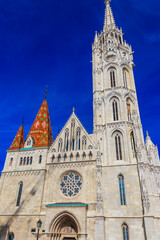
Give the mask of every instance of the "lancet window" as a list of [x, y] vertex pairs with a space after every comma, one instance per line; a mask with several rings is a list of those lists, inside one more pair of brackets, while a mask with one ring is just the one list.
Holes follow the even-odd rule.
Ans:
[[113, 119], [114, 121], [118, 121], [119, 120], [118, 109], [118, 104], [116, 100], [113, 100], [112, 104], [113, 112]]
[[130, 135], [131, 146], [133, 154], [133, 157], [135, 157], [135, 151], [136, 153], [135, 146], [135, 142], [133, 132], [133, 130]]
[[124, 223], [122, 226], [123, 240], [129, 240], [129, 232], [128, 225]]
[[65, 134], [64, 147], [64, 151], [68, 151], [69, 149], [69, 129], [67, 129], [65, 130]]
[[116, 160], [122, 160], [122, 143], [121, 136], [118, 134], [116, 134], [115, 138], [115, 142], [116, 156]]
[[116, 87], [116, 83], [115, 74], [115, 70], [111, 69], [113, 70], [110, 70], [110, 77], [111, 87]]
[[82, 139], [82, 150], [86, 150], [87, 145], [87, 141], [86, 136], [83, 136]]
[[78, 127], [76, 131], [76, 149], [79, 150], [80, 150], [81, 144], [80, 136], [81, 132], [80, 127]]
[[123, 175], [119, 175], [119, 184], [120, 198], [121, 205], [126, 205], [125, 189], [124, 183], [124, 179]]
[[128, 70], [124, 68], [123, 71], [123, 77], [124, 87], [127, 88], [128, 88], [129, 74]]
[[92, 156], [93, 156], [92, 152], [89, 152], [89, 160], [92, 160]]
[[72, 119], [71, 126], [71, 143], [70, 150], [74, 150], [75, 146], [75, 132], [74, 134], [75, 128], [75, 121], [76, 120]]
[[20, 204], [22, 192], [23, 186], [23, 182], [21, 182], [20, 181], [18, 194], [16, 206], [19, 206]]
[[33, 158], [31, 155], [30, 160], [30, 166], [32, 164]]
[[21, 166], [23, 162], [23, 158], [21, 156], [20, 160], [20, 164]]
[[58, 152], [62, 152], [62, 147], [63, 141], [60, 137], [58, 144]]
[[29, 165], [30, 160], [28, 156], [27, 159], [27, 165]]

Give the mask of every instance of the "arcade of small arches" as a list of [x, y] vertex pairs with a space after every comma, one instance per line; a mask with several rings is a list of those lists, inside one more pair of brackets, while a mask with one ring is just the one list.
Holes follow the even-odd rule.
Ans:
[[89, 151], [88, 153], [85, 151], [81, 152], [83, 153], [77, 152], [71, 152], [70, 154], [64, 153], [65, 154], [58, 153], [58, 155], [53, 154], [51, 157], [51, 163], [56, 163], [63, 162], [72, 161], [87, 160], [93, 160], [93, 155], [92, 151]]

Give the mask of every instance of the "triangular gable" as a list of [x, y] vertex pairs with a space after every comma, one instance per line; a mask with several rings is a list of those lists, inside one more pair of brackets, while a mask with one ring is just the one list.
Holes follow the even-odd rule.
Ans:
[[[54, 151], [59, 152], [59, 145], [60, 141], [62, 143], [62, 147], [61, 152], [68, 152], [73, 151], [84, 150], [96, 149], [95, 144], [93, 140], [89, 135], [78, 118], [75, 114], [74, 111], [62, 130], [61, 131], [57, 136], [55, 141], [54, 142], [51, 147], [51, 151], [56, 152]], [[77, 131], [80, 130], [80, 150], [79, 147], [79, 143], [77, 143]], [[82, 145], [83, 139], [86, 139], [86, 145], [85, 149], [82, 149]], [[67, 145], [66, 138], [66, 132], [68, 135], [68, 150], [66, 150]], [[72, 144], [71, 141], [73, 141], [73, 135], [74, 137], [74, 150], [73, 149], [71, 145]], [[72, 125], [73, 123], [74, 127], [72, 129]], [[73, 133], [74, 130], [74, 134]]]
[[14, 150], [19, 149], [23, 146], [24, 142], [24, 132], [23, 125], [21, 125], [14, 139], [10, 148], [8, 149], [10, 150]]

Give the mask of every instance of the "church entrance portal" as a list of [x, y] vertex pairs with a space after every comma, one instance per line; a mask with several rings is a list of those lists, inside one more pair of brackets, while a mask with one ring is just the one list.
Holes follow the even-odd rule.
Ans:
[[78, 234], [80, 231], [79, 225], [75, 217], [70, 214], [71, 213], [64, 213], [60, 214], [53, 222], [51, 229], [52, 234], [51, 239], [52, 240], [77, 240], [78, 238]]

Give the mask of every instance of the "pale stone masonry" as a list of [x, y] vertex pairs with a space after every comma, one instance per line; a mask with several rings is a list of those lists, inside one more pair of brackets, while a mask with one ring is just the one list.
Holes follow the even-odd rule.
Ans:
[[[0, 240], [14, 239], [19, 240], [31, 240], [36, 239], [36, 232], [31, 232], [31, 228], [36, 228], [37, 221], [41, 219], [40, 239], [45, 240], [134, 240], [160, 240], [160, 169], [158, 149], [152, 142], [148, 134], [145, 143], [142, 129], [135, 86], [133, 71], [134, 65], [132, 48], [123, 39], [123, 31], [116, 26], [110, 4], [110, 0], [106, 0], [105, 20], [103, 30], [99, 35], [96, 31], [94, 42], [92, 46], [93, 68], [93, 104], [94, 114], [93, 118], [94, 124], [93, 134], [89, 135], [77, 117], [74, 111], [64, 127], [55, 140], [51, 145], [41, 147], [37, 145], [33, 135], [40, 124], [39, 120], [35, 119], [34, 126], [24, 144], [23, 137], [23, 128], [20, 129], [17, 136], [21, 136], [20, 141], [15, 139], [11, 147], [7, 152], [7, 156], [0, 180]], [[49, 124], [48, 132], [41, 142], [41, 145], [45, 143], [46, 136], [52, 141], [51, 128]], [[41, 138], [42, 131], [38, 129], [39, 135], [37, 139]], [[46, 99], [43, 103], [44, 109], [47, 105]], [[47, 122], [43, 121], [42, 126], [46, 127]]]

